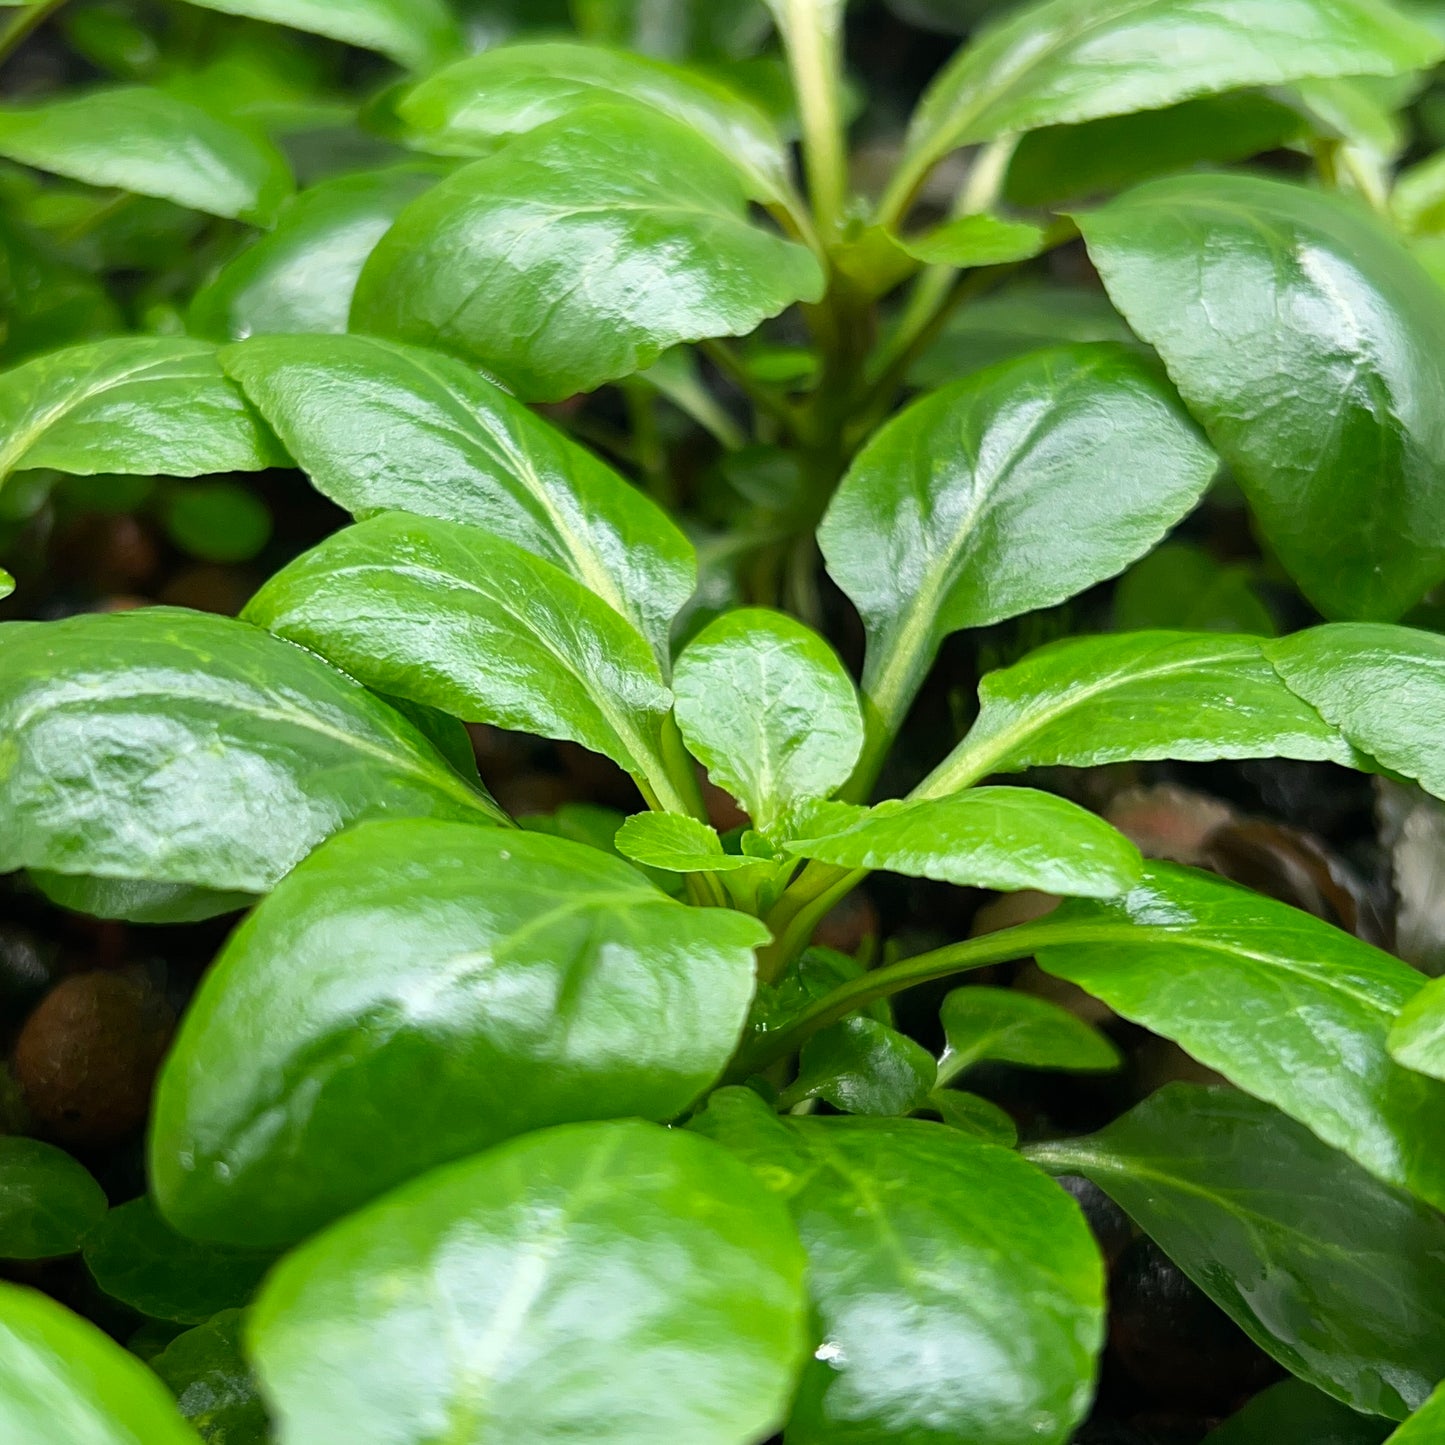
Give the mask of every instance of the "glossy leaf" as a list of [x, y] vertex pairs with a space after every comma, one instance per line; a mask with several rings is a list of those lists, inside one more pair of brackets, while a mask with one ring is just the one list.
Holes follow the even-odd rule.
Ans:
[[152, 882], [133, 878], [100, 878], [31, 869], [28, 876], [44, 896], [61, 907], [95, 917], [147, 924], [189, 923], [246, 908], [255, 900], [249, 892], [213, 890], [182, 884]]
[[1297, 1439], [1315, 1445], [1380, 1445], [1390, 1430], [1390, 1423], [1376, 1417], [1365, 1416], [1299, 1380], [1287, 1379], [1255, 1395], [1244, 1408], [1207, 1436], [1204, 1445], [1279, 1445], [1280, 1441]]
[[1058, 1005], [1020, 990], [970, 985], [950, 992], [939, 1008], [947, 1046], [939, 1062], [939, 1083], [944, 1085], [978, 1062], [997, 1061], [1030, 1067], [1088, 1072], [1118, 1069], [1123, 1059], [1111, 1041], [1082, 1019]]
[[789, 854], [850, 868], [877, 869], [962, 885], [1008, 891], [1029, 888], [1072, 896], [1109, 897], [1128, 890], [1139, 878], [1141, 863], [1136, 847], [1107, 823], [1066, 800], [1029, 788], [976, 788], [953, 796], [919, 801], [892, 800], [867, 808], [851, 805], [829, 805], [814, 816], [822, 828], [811, 836], [813, 819], [800, 817], [796, 830], [805, 834], [782, 845]]
[[754, 200], [781, 201], [791, 190], [783, 144], [770, 120], [753, 105], [710, 76], [626, 51], [564, 41], [546, 41], [502, 47], [471, 56], [424, 79], [401, 100], [397, 110], [427, 151], [466, 156], [486, 154], [512, 138], [561, 117], [581, 105], [601, 100], [633, 101], [694, 128], [734, 162]]
[[388, 512], [335, 534], [272, 578], [246, 608], [245, 619], [324, 657], [375, 691], [421, 703], [461, 718], [571, 741], [606, 755], [643, 782], [663, 770], [659, 758], [661, 725], [672, 701], [647, 642], [622, 616], [560, 569], [508, 541], [471, 526]]
[[1157, 348], [1179, 389], [1246, 493], [1262, 532], [1307, 597], [1329, 617], [1394, 620], [1445, 573], [1445, 294], [1385, 226], [1345, 199], [1287, 183], [1246, 176], [1196, 175], [1151, 182], [1077, 220], [1113, 301], [1138, 334]]
[[1170, 541], [1144, 558], [1120, 579], [1113, 598], [1113, 624], [1118, 632], [1159, 629], [1273, 636], [1278, 630], [1271, 612], [1254, 587], [1259, 568], [1247, 563], [1223, 563], [1202, 547]]
[[907, 169], [911, 174], [959, 146], [1007, 134], [1169, 106], [1189, 98], [1254, 85], [1276, 85], [1299, 79], [1340, 75], [1390, 75], [1432, 66], [1442, 49], [1429, 33], [1377, 0], [1220, 0], [1203, 7], [1194, 0], [1045, 0], [1010, 13], [963, 48], [932, 83], [916, 111], [909, 132]]
[[243, 1350], [241, 1334], [243, 1316], [239, 1310], [225, 1310], [201, 1325], [178, 1336], [148, 1363], [175, 1396], [180, 1412], [190, 1421], [208, 1445], [268, 1445], [272, 1438], [267, 1413]]
[[1406, 1067], [1437, 1079], [1445, 1080], [1445, 988], [1437, 978], [1425, 986], [1404, 1007], [1391, 1030], [1389, 1045], [1392, 1056]]
[[255, 893], [267, 891], [322, 839], [358, 820], [381, 816], [441, 816], [487, 825], [503, 817], [486, 795], [453, 772], [416, 728], [354, 681], [304, 651], [240, 622], [177, 609], [159, 608], [51, 622], [4, 624], [0, 629], [0, 802], [7, 822], [0, 840], [0, 872], [29, 866], [68, 873]]
[[315, 853], [236, 931], [190, 1007], [159, 1085], [151, 1144], [151, 1184], [173, 1225], [199, 1237], [257, 1245], [287, 1242], [426, 1168], [548, 1123], [618, 1116], [673, 1117], [721, 1072], [740, 1035], [753, 990], [753, 949], [768, 937], [758, 921], [726, 910], [689, 908], [668, 898], [629, 864], [587, 846], [533, 833], [417, 822], [352, 829]]
[[0, 156], [87, 183], [166, 199], [189, 209], [268, 225], [294, 184], [284, 158], [265, 138], [165, 91], [141, 86], [122, 86], [62, 95], [39, 103], [0, 110]]
[[200, 1439], [179, 1413], [165, 1388], [147, 1367], [91, 1324], [36, 1291], [0, 1282], [0, 1438], [36, 1445], [197, 1445]]
[[1445, 1203], [1445, 1161], [1433, 1142], [1445, 1122], [1445, 1085], [1399, 1067], [1386, 1052], [1386, 1036], [1397, 1012], [1419, 988], [1419, 975], [1402, 962], [1311, 916], [1206, 875], [1165, 864], [1153, 864], [1132, 894], [1104, 902], [1070, 901], [1048, 919], [1068, 937], [1037, 952], [1040, 967], [1092, 993], [1125, 1017], [1175, 1041], [1200, 1062], [1294, 1118], [1387, 1183], [1412, 1190], [1434, 1204]]
[[1040, 227], [1024, 222], [1009, 221], [987, 214], [974, 214], [950, 220], [921, 236], [908, 238], [900, 242], [907, 253], [921, 262], [961, 268], [997, 265], [1031, 259], [1046, 248], [1046, 233]]
[[830, 574], [861, 612], [870, 639], [863, 687], [895, 725], [901, 702], [911, 698], [942, 640], [952, 633], [1054, 604], [1120, 571], [1152, 546], [1198, 499], [1216, 471], [1216, 459], [1151, 362], [1122, 347], [1099, 345], [1049, 349], [999, 365], [918, 401], [881, 430], [859, 456], [835, 495], [818, 533]]
[[934, 1089], [928, 1099], [924, 1109], [937, 1113], [946, 1125], [973, 1135], [987, 1142], [1011, 1148], [1017, 1143], [1018, 1133], [1012, 1118], [1002, 1109], [988, 1100], [972, 1093], [946, 1087]]
[[1271, 1107], [1232, 1091], [1177, 1084], [1167, 1086], [1096, 1135], [1033, 1147], [1030, 1155], [1058, 1172], [1082, 1173], [1110, 1195], [1254, 1340], [1297, 1375], [1362, 1411], [1402, 1418], [1423, 1400], [1445, 1369], [1445, 1223], [1432, 1209], [1387, 1188]]
[[547, 1130], [418, 1179], [304, 1245], [281, 1264], [266, 1285], [247, 1332], [259, 1374], [278, 1414], [280, 1445], [352, 1445], [359, 1439], [384, 1439], [392, 1445], [523, 1439], [542, 1445], [583, 1440], [600, 1445], [727, 1445], [765, 1438], [780, 1423], [807, 1345], [802, 1253], [785, 1211], [726, 1151], [695, 1135], [628, 1121]]
[[589, 104], [518, 138], [494, 156], [468, 164], [404, 210], [363, 268], [353, 307], [352, 328], [452, 350], [500, 377], [526, 400], [557, 400], [645, 369], [675, 343], [746, 333], [798, 300], [817, 301], [823, 290], [823, 275], [811, 252], [754, 224], [747, 216], [745, 191], [731, 163], [691, 128], [643, 105]]
[[361, 337], [260, 337], [222, 351], [222, 361], [321, 492], [356, 514], [392, 509], [481, 526], [562, 567], [636, 624], [664, 655], [671, 621], [693, 590], [697, 569], [690, 544], [659, 508], [600, 461], [463, 364], [434, 352]]
[[1335, 624], [1313, 628], [1265, 644], [1265, 654], [1285, 683], [1355, 745], [1387, 768], [1417, 781], [1429, 792], [1445, 796], [1445, 756], [1440, 747], [1439, 721], [1445, 700], [1445, 639], [1423, 630], [1376, 624]]
[[383, 53], [402, 65], [421, 70], [447, 58], [461, 48], [461, 35], [447, 0], [187, 0], [191, 4], [221, 12], [289, 26]]
[[964, 1439], [972, 1445], [1061, 1445], [1088, 1407], [1103, 1324], [1101, 1264], [1087, 1227], [1073, 1202], [1014, 1154], [938, 1124], [915, 1120], [779, 1119], [750, 1090], [730, 1089], [714, 1095], [708, 1110], [692, 1125], [737, 1152], [791, 1207], [809, 1257], [809, 1283], [824, 1338], [805, 1372], [788, 1430], [790, 1445], [867, 1445], [880, 1440]]
[[62, 1150], [40, 1141], [14, 1135], [0, 1135], [0, 1259], [42, 1259], [70, 1254], [78, 1250], [84, 1237], [104, 1216], [108, 1206], [104, 1191], [84, 1166]]
[[285, 465], [288, 460], [235, 385], [221, 373], [214, 348], [205, 342], [173, 338], [127, 337], [84, 344], [42, 356], [0, 375], [0, 482], [18, 469], [48, 468], [75, 474], [123, 474], [189, 476]]
[[149, 1198], [144, 1196], [112, 1210], [92, 1231], [85, 1243], [84, 1259], [98, 1286], [107, 1294], [149, 1317], [192, 1325], [202, 1324], [221, 1310], [247, 1303], [272, 1259], [271, 1254], [237, 1251], [214, 1245], [197, 1243], [179, 1235], [166, 1224]]
[[779, 1105], [790, 1108], [806, 1099], [821, 1099], [844, 1113], [874, 1116], [905, 1116], [926, 1104], [933, 1089], [937, 1070], [933, 1057], [917, 1042], [876, 1020], [859, 1014], [828, 1027], [811, 1037], [801, 1051], [797, 1077], [782, 1094]]
[[754, 857], [725, 853], [716, 830], [693, 818], [677, 814], [641, 813], [628, 818], [614, 836], [616, 847], [624, 856], [646, 866], [672, 872], [748, 870], [767, 866]]
[[1090, 766], [1126, 760], [1252, 758], [1280, 757], [1358, 765], [1363, 762], [1336, 728], [1282, 682], [1262, 652], [1265, 639], [1223, 634], [1156, 631], [1065, 639], [1039, 649], [1012, 666], [986, 675], [979, 686], [980, 712], [973, 728], [923, 791], [961, 786], [981, 776], [1041, 766]]
[[364, 261], [403, 208], [436, 181], [442, 172], [431, 166], [409, 165], [340, 176], [302, 192], [280, 212], [275, 226], [234, 257], [194, 297], [187, 313], [190, 331], [221, 342], [270, 333], [346, 332], [353, 291]]
[[1445, 1386], [1435, 1391], [1425, 1405], [1396, 1431], [1388, 1437], [1387, 1445], [1436, 1445], [1445, 1435]]
[[826, 797], [848, 780], [863, 744], [863, 725], [856, 689], [840, 660], [824, 640], [802, 624], [779, 613], [749, 607], [723, 614], [691, 641], [678, 659], [674, 681], [676, 721], [689, 750], [707, 769], [711, 780], [737, 799], [759, 830], [767, 831], [800, 803]]

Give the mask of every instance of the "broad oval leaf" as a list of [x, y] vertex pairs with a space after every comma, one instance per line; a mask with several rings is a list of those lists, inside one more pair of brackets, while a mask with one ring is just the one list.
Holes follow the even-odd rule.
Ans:
[[1445, 639], [1426, 631], [1390, 625], [1345, 623], [1320, 626], [1264, 643], [1264, 653], [1285, 683], [1357, 747], [1387, 768], [1419, 782], [1427, 791], [1445, 797], [1445, 750], [1441, 746], [1441, 719], [1445, 701]]
[[83, 182], [165, 199], [187, 208], [266, 226], [294, 185], [284, 156], [265, 138], [163, 90], [140, 86], [120, 86], [67, 94], [40, 103], [0, 110], [0, 156]]
[[929, 87], [911, 122], [903, 174], [914, 178], [953, 148], [1003, 135], [1169, 106], [1192, 97], [1251, 86], [1330, 76], [1392, 75], [1431, 66], [1440, 58], [1442, 46], [1429, 32], [1377, 0], [1167, 0], [1045, 0], [1010, 13], [961, 50]]
[[39, 1292], [0, 1281], [0, 1439], [36, 1445], [200, 1445], [200, 1438], [182, 1417], [165, 1388], [145, 1365], [86, 1321]]
[[143, 1196], [111, 1210], [85, 1240], [84, 1260], [100, 1290], [148, 1317], [191, 1325], [201, 1324], [221, 1310], [246, 1304], [274, 1257], [271, 1253], [243, 1251], [192, 1241], [174, 1232], [160, 1216], [149, 1197]]
[[772, 123], [764, 113], [711, 76], [623, 50], [563, 41], [549, 41], [504, 46], [473, 55], [424, 79], [399, 102], [396, 110], [425, 150], [453, 155], [485, 155], [509, 139], [563, 116], [580, 105], [599, 100], [635, 101], [694, 128], [736, 164], [754, 200], [781, 202], [791, 190], [785, 149]]
[[923, 398], [882, 429], [859, 456], [832, 500], [818, 533], [830, 573], [861, 613], [869, 635], [864, 689], [894, 725], [948, 634], [1052, 605], [1126, 568], [1195, 505], [1216, 471], [1217, 461], [1152, 361], [1118, 345], [1098, 344], [1047, 349], [996, 366]]
[[1386, 1052], [1386, 1037], [1396, 1014], [1421, 986], [1418, 973], [1389, 955], [1298, 910], [1192, 870], [1154, 863], [1134, 891], [1121, 899], [1099, 902], [1069, 901], [1048, 919], [1065, 937], [1037, 951], [1039, 966], [1101, 998], [1123, 1016], [1179, 1043], [1188, 1053], [1235, 1084], [1282, 1110], [1387, 1183], [1410, 1189], [1436, 1206], [1445, 1205], [1445, 1160], [1436, 1144], [1445, 1126], [1445, 1085], [1400, 1067]]
[[437, 64], [458, 51], [462, 44], [461, 32], [447, 0], [187, 0], [190, 4], [221, 12], [289, 26], [385, 54], [402, 65], [419, 70]]
[[1075, 1014], [1047, 1000], [1019, 990], [982, 986], [967, 986], [950, 991], [940, 1007], [940, 1019], [947, 1044], [938, 1066], [939, 1085], [946, 1084], [978, 1062], [996, 1061], [1031, 1067], [1087, 1072], [1117, 1069], [1123, 1061], [1117, 1047], [1104, 1035]]
[[753, 949], [768, 937], [758, 921], [726, 910], [689, 908], [667, 897], [628, 863], [581, 844], [537, 834], [416, 821], [355, 828], [315, 852], [235, 933], [187, 1013], [159, 1084], [150, 1151], [152, 1188], [171, 1224], [198, 1237], [255, 1245], [284, 1244], [428, 1167], [537, 1127], [573, 1120], [636, 1115], [664, 1120], [680, 1112], [719, 1074], [738, 1040], [753, 992]]
[[488, 825], [504, 818], [488, 796], [455, 773], [415, 727], [351, 679], [303, 650], [238, 621], [168, 608], [0, 626], [0, 804], [7, 821], [0, 839], [0, 871], [31, 867], [104, 878], [133, 879], [247, 893], [264, 893], [324, 838], [361, 819], [391, 815], [439, 816]]
[[936, 1081], [937, 1069], [934, 1058], [917, 1042], [876, 1019], [858, 1013], [814, 1034], [801, 1050], [797, 1076], [779, 1098], [780, 1107], [791, 1108], [806, 1099], [821, 1099], [844, 1113], [869, 1116], [905, 1116], [927, 1104]]
[[222, 361], [321, 492], [357, 515], [391, 509], [481, 526], [560, 566], [638, 625], [663, 657], [672, 620], [694, 590], [697, 563], [691, 546], [662, 510], [603, 463], [464, 364], [437, 353], [365, 337], [257, 337], [221, 352]]
[[705, 627], [677, 659], [674, 683], [676, 723], [691, 753], [705, 766], [712, 781], [737, 799], [759, 830], [768, 831], [800, 803], [827, 798], [849, 778], [863, 745], [863, 723], [856, 688], [837, 656], [822, 638], [798, 621], [767, 609], [749, 608], [728, 612]]
[[500, 377], [527, 400], [558, 400], [645, 369], [678, 342], [746, 333], [797, 301], [818, 301], [824, 288], [823, 272], [811, 253], [750, 221], [744, 191], [732, 164], [691, 128], [642, 105], [586, 105], [513, 141], [497, 154], [466, 166], [405, 209], [363, 268], [353, 305], [352, 328], [439, 346], [466, 357]]
[[0, 483], [15, 470], [46, 468], [74, 474], [121, 474], [193, 476], [287, 465], [287, 458], [234, 383], [222, 373], [212, 344], [179, 338], [125, 337], [83, 344], [41, 356], [0, 375]]
[[1390, 1422], [1362, 1414], [1297, 1379], [1289, 1378], [1255, 1395], [1245, 1407], [1207, 1436], [1203, 1445], [1276, 1445], [1285, 1440], [1309, 1441], [1309, 1445], [1379, 1445], [1390, 1432]]
[[1129, 890], [1139, 878], [1142, 864], [1137, 848], [1109, 824], [1066, 800], [1030, 788], [975, 788], [952, 796], [918, 801], [890, 800], [871, 807], [831, 803], [814, 814], [822, 829], [810, 837], [812, 819], [805, 814], [798, 819], [797, 831], [806, 835], [782, 844], [787, 853], [844, 867], [877, 869], [961, 885], [1007, 891], [1030, 888], [1069, 896], [1110, 897]]
[[1445, 1371], [1445, 1223], [1434, 1210], [1388, 1188], [1270, 1106], [1233, 1091], [1172, 1083], [1095, 1135], [1031, 1147], [1031, 1157], [1057, 1171], [1083, 1174], [1111, 1196], [1256, 1342], [1295, 1374], [1364, 1412], [1402, 1418], [1420, 1403]]
[[733, 1445], [765, 1438], [780, 1424], [807, 1346], [803, 1255], [786, 1211], [728, 1152], [695, 1135], [629, 1121], [550, 1129], [427, 1175], [311, 1240], [284, 1260], [264, 1288], [247, 1331], [257, 1370], [277, 1413], [280, 1445], [354, 1445], [359, 1438], [399, 1445], [522, 1439], [544, 1445], [585, 1440], [591, 1445]]
[[151, 1368], [172, 1391], [181, 1414], [191, 1421], [210, 1445], [269, 1445], [273, 1438], [265, 1407], [241, 1344], [242, 1312], [234, 1309], [220, 1312], [209, 1321], [176, 1337], [164, 1350], [149, 1361]]
[[990, 774], [1044, 766], [1091, 766], [1118, 761], [1171, 759], [1191, 761], [1280, 757], [1368, 766], [1343, 735], [1306, 700], [1284, 685], [1263, 652], [1266, 639], [1222, 634], [1154, 631], [1065, 639], [1038, 649], [1011, 667], [984, 675], [979, 687], [980, 713], [970, 733], [918, 792], [927, 796], [957, 788]]
[[87, 1169], [63, 1150], [37, 1140], [5, 1134], [0, 1137], [0, 1259], [43, 1259], [75, 1253], [90, 1230], [106, 1215], [107, 1196]]
[[791, 1445], [868, 1445], [881, 1440], [966, 1440], [972, 1445], [1061, 1445], [1090, 1404], [1096, 1356], [1103, 1335], [1102, 1266], [1078, 1206], [1016, 1155], [938, 1123], [903, 1120], [777, 1118], [750, 1090], [728, 1089], [717, 1094], [693, 1126], [732, 1149], [790, 1204], [809, 1259], [809, 1283], [824, 1338], [804, 1375], [787, 1433]]
[[1196, 175], [1151, 182], [1077, 220], [1111, 298], [1137, 332], [1158, 350], [1181, 393], [1244, 489], [1264, 535], [1307, 597], [1327, 616], [1393, 621], [1445, 574], [1445, 294], [1393, 233], [1347, 199], [1283, 182], [1244, 176]]
[[355, 284], [364, 262], [401, 210], [438, 180], [443, 171], [428, 165], [403, 165], [377, 171], [343, 175], [311, 187], [294, 198], [281, 211], [274, 227], [225, 264], [216, 276], [194, 296], [187, 313], [188, 330], [221, 342], [262, 333], [345, 333]]
[[666, 776], [659, 756], [662, 724], [672, 700], [647, 641], [622, 616], [560, 569], [509, 541], [470, 526], [395, 512], [345, 528], [286, 567], [266, 584], [244, 611], [245, 619], [321, 655], [377, 692], [422, 703], [464, 719], [573, 741], [613, 759], [647, 788], [650, 778]]

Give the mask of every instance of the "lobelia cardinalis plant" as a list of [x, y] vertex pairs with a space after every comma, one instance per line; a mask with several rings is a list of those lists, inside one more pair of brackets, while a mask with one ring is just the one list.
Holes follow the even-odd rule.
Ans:
[[[1337, 1430], [1360, 1440], [1437, 1438], [1445, 1354], [1445, 993], [1396, 958], [1315, 918], [1203, 873], [1152, 861], [1102, 819], [1016, 775], [1133, 760], [1298, 759], [1387, 774], [1444, 797], [1445, 640], [1397, 622], [1445, 577], [1445, 296], [1430, 273], [1429, 168], [1398, 178], [1370, 127], [1336, 125], [1442, 54], [1430, 32], [1375, 0], [1044, 0], [982, 30], [933, 81], [879, 201], [855, 198], [847, 181], [837, 0], [770, 0], [798, 98], [807, 202], [769, 118], [708, 73], [572, 41], [506, 45], [416, 76], [382, 108], [397, 136], [447, 161], [390, 189], [378, 223], [376, 181], [298, 199], [195, 298], [191, 336], [118, 336], [43, 354], [0, 376], [0, 472], [189, 476], [291, 465], [358, 519], [274, 574], [236, 620], [165, 607], [0, 627], [0, 861], [65, 906], [106, 918], [182, 923], [249, 907], [186, 1013], [153, 1102], [146, 1197], [113, 1210], [80, 1164], [41, 1142], [0, 1138], [0, 1255], [39, 1259], [81, 1248], [98, 1285], [150, 1316], [192, 1326], [147, 1367], [47, 1298], [0, 1285], [0, 1422], [17, 1441], [360, 1445], [531, 1441], [1015, 1445], [1069, 1441], [1091, 1405], [1105, 1321], [1101, 1251], [1059, 1175], [1092, 1180], [1292, 1377], [1221, 1432]], [[1283, 636], [1158, 629], [1062, 638], [984, 676], [971, 726], [907, 795], [874, 801], [885, 762], [946, 638], [1058, 604], [1138, 563], [1200, 500], [1226, 466], [1280, 564], [1327, 622]], [[698, 556], [651, 467], [651, 497], [530, 406], [621, 381], [643, 454], [655, 391], [740, 453], [737, 415], [703, 384], [695, 342], [797, 485], [764, 498], [765, 530], [736, 530], [748, 596], [700, 607]], [[988, 1060], [1086, 1072], [1117, 1067], [1115, 1045], [1073, 1014], [1029, 995], [969, 983], [943, 1000], [941, 1057], [895, 1028], [888, 1001], [902, 990], [1024, 957], [1182, 1048], [1229, 1086], [1167, 1085], [1096, 1134], [1019, 1142], [1010, 1116], [960, 1084]], [[1016, 265], [1078, 236], [1135, 336], [1021, 348], [894, 411], [907, 377], [951, 315]], [[820, 920], [873, 871], [1064, 900], [1038, 919], [869, 967], [811, 943]], [[634, 816], [507, 817], [479, 779], [463, 722], [572, 742], [615, 761], [646, 803]], [[1001, 217], [1007, 186], [1088, 151], [1091, 136], [1168, 175], [1066, 216]], [[80, 137], [72, 99], [0, 123], [0, 151], [58, 171]], [[725, 341], [799, 307], [814, 370], [790, 385]], [[823, 636], [816, 553], [867, 632], [859, 683]], [[1305, 137], [1321, 165], [1318, 181], [1189, 170]], [[960, 147], [976, 148], [953, 215], [927, 230], [908, 221], [929, 175]], [[352, 10], [405, 27], [407, 7], [233, 5], [330, 34]], [[748, 823], [720, 835], [702, 803], [701, 772], [740, 804]], [[389, 30], [383, 48], [423, 73], [437, 55]]]

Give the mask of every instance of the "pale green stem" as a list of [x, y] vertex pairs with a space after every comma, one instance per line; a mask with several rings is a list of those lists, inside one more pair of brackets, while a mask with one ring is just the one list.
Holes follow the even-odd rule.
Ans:
[[777, 9], [801, 115], [804, 159], [814, 213], [825, 242], [837, 236], [846, 208], [848, 193], [847, 155], [841, 100], [842, 41], [841, 4], [836, 0], [778, 0]]

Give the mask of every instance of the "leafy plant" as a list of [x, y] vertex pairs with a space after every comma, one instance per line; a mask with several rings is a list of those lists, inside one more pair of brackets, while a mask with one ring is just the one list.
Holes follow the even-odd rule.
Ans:
[[[355, 519], [273, 573], [237, 618], [159, 607], [0, 626], [0, 861], [66, 907], [108, 919], [187, 923], [250, 908], [192, 999], [160, 1078], [148, 1133], [148, 1197], [109, 1210], [79, 1162], [33, 1140], [0, 1138], [0, 1252], [17, 1260], [81, 1252], [99, 1289], [153, 1320], [190, 1326], [145, 1365], [34, 1291], [0, 1285], [0, 1422], [16, 1440], [323, 1444], [528, 1441], [1050, 1444], [1071, 1439], [1092, 1404], [1106, 1317], [1101, 1248], [1059, 1175], [1091, 1180], [1298, 1384], [1260, 1398], [1224, 1434], [1373, 1416], [1429, 1440], [1445, 1369], [1445, 992], [1389, 953], [1294, 908], [1141, 851], [1093, 811], [1009, 775], [1130, 761], [1295, 758], [1411, 780], [1441, 798], [1445, 646], [1416, 609], [1445, 576], [1445, 297], [1429, 266], [1444, 225], [1438, 160], [1398, 174], [1405, 111], [1445, 42], [1379, 0], [1041, 0], [979, 28], [930, 84], [877, 199], [856, 194], [847, 168], [842, 0], [767, 0], [789, 69], [805, 185], [746, 55], [770, 29], [755, 5], [666, 5], [660, 39], [635, 5], [576, 3], [578, 38], [525, 40], [470, 55], [442, 3], [215, 3], [200, 25], [225, 54], [267, 20], [377, 51], [408, 70], [359, 104], [320, 74], [299, 99], [262, 65], [237, 110], [162, 45], [114, 88], [54, 95], [0, 112], [0, 155], [87, 187], [87, 228], [137, 197], [166, 202], [178, 236], [206, 213], [205, 264], [155, 268], [170, 305], [117, 289], [106, 257], [22, 286], [17, 364], [0, 376], [0, 479], [38, 496], [66, 477], [199, 478], [293, 466]], [[1012, 651], [981, 678], [962, 737], [923, 760], [899, 739], [949, 639], [1061, 605], [1141, 563], [1183, 518], [1234, 484], [1308, 626], [1279, 636], [1242, 570], [1207, 607], [1247, 622], [1082, 634]], [[1027, 958], [1214, 1070], [1218, 1086], [1170, 1085], [1087, 1137], [1032, 1137], [966, 1084], [989, 1061], [1085, 1073], [1118, 1067], [1115, 1043], [1055, 1003], [970, 983], [943, 999], [940, 1052], [900, 1028], [888, 1001], [908, 988]], [[820, 922], [874, 872], [1064, 900], [1032, 920], [918, 951], [855, 958], [812, 945]], [[480, 778], [464, 723], [524, 732], [609, 758], [637, 789], [632, 814], [512, 819]], [[375, 144], [386, 163], [330, 174], [297, 192], [281, 148], [297, 110]], [[1081, 241], [1107, 292], [1009, 284], [1019, 269]], [[664, 432], [689, 420], [709, 481], [680, 490]], [[255, 517], [171, 508], [203, 550]], [[31, 177], [17, 257], [66, 194]], [[969, 164], [940, 214], [927, 189], [963, 147]], [[851, 652], [847, 599], [867, 641], [857, 683], [830, 638]], [[58, 7], [14, 10], [0, 55]], [[740, 806], [741, 825], [715, 827], [702, 781]], [[100, 10], [75, 12], [75, 43], [99, 47]], [[1270, 175], [1208, 168], [1270, 152]]]

